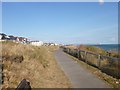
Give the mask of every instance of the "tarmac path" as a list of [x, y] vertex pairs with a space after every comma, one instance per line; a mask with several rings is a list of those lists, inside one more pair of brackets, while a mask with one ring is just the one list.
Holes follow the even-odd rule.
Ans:
[[73, 60], [68, 56], [60, 49], [54, 52], [55, 56], [55, 57], [59, 66], [64, 72], [70, 81], [72, 85], [73, 88], [110, 88], [106, 83], [93, 74], [89, 71]]

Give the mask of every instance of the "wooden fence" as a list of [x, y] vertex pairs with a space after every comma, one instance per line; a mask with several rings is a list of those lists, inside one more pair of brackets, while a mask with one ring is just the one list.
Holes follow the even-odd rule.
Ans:
[[63, 47], [63, 51], [77, 58], [82, 61], [83, 61], [88, 64], [100, 69], [101, 71], [116, 78], [119, 78], [120, 80], [120, 58], [118, 58], [107, 56], [102, 55], [89, 52], [81, 50], [76, 49], [72, 49]]

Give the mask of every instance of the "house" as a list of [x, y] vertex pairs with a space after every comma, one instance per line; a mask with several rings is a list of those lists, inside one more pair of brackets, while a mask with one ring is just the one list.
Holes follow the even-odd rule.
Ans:
[[41, 41], [31, 41], [30, 44], [36, 46], [42, 46], [43, 44], [43, 42]]
[[45, 46], [49, 46], [49, 44], [47, 43], [42, 44]]
[[3, 33], [0, 33], [0, 40], [3, 41], [1, 40], [6, 40], [10, 38], [10, 37]]
[[0, 40], [1, 40], [5, 37], [4, 34], [0, 33]]
[[8, 40], [12, 40], [16, 41], [17, 39], [18, 38], [12, 35], [10, 35], [8, 39]]
[[9, 35], [9, 36], [3, 33], [0, 33], [0, 41], [3, 41], [8, 40], [17, 42], [25, 44], [27, 43], [27, 38], [22, 37], [18, 37], [11, 35]]
[[27, 38], [21, 37], [16, 37], [16, 41], [22, 43], [27, 43]]
[[56, 43], [44, 43], [44, 46], [58, 46], [58, 44]]

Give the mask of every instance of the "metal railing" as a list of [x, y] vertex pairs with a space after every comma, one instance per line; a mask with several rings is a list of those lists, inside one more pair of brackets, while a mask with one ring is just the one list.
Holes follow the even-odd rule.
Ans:
[[98, 68], [103, 72], [116, 78], [120, 78], [120, 69], [119, 71], [120, 65], [120, 58], [118, 58], [102, 55], [98, 54], [85, 51], [76, 49], [67, 48], [63, 47], [63, 51], [77, 58], [82, 61], [83, 61], [88, 64], [97, 68]]

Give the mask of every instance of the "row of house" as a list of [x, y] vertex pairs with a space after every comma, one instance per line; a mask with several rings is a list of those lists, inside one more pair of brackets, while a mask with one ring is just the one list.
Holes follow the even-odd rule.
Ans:
[[18, 42], [23, 43], [27, 43], [28, 39], [23, 37], [19, 37], [11, 35], [7, 35], [3, 33], [0, 33], [0, 41], [4, 41], [9, 40]]
[[44, 46], [57, 46], [59, 44], [55, 43], [44, 43]]
[[3, 33], [0, 33], [0, 41], [4, 41], [8, 40], [18, 42], [25, 44], [30, 44], [36, 46], [57, 46], [59, 44], [53, 43], [45, 43], [41, 41], [31, 41], [26, 38], [22, 37], [15, 36], [11, 35], [7, 35]]
[[36, 46], [57, 46], [59, 44], [53, 43], [45, 43], [41, 41], [30, 41], [30, 44]]

